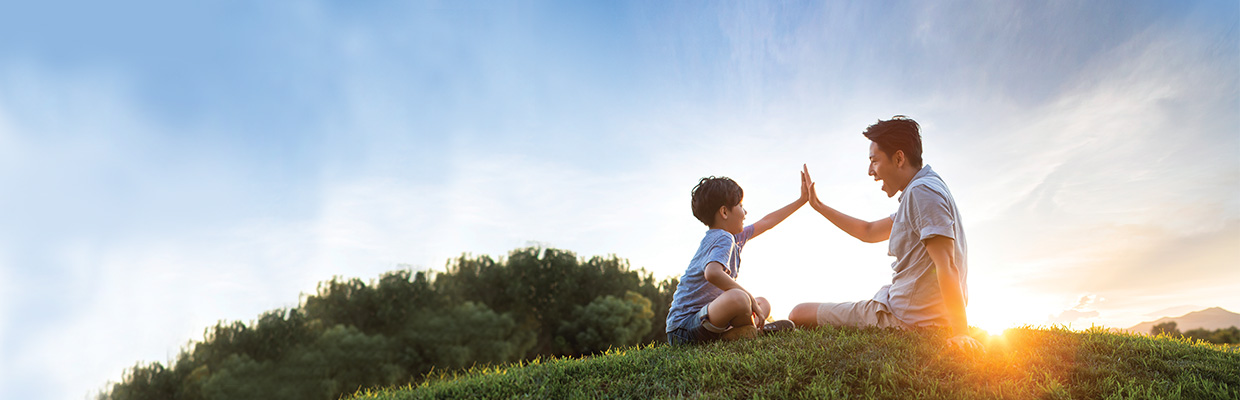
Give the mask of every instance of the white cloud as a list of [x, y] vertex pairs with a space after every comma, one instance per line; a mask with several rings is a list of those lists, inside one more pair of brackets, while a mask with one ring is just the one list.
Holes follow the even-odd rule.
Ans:
[[1106, 301], [1095, 294], [1086, 294], [1080, 296], [1076, 303], [1068, 309], [1061, 312], [1057, 315], [1048, 316], [1047, 323], [1054, 325], [1070, 325], [1076, 322], [1083, 320], [1087, 322], [1096, 322], [1101, 313], [1094, 309], [1095, 304]]
[[[1066, 325], [1071, 326], [1081, 320], [1090, 321], [1097, 321], [1097, 317], [1101, 314], [1095, 310], [1082, 311], [1084, 310], [1069, 309], [1064, 311], [1057, 315], [1049, 316], [1047, 322], [1051, 325]], [[1082, 327], [1079, 324], [1075, 327]]]

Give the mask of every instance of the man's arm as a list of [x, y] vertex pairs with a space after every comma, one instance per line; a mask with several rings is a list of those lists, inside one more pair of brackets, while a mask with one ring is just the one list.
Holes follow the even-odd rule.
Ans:
[[892, 226], [892, 221], [890, 217], [871, 222], [867, 222], [844, 214], [822, 203], [816, 194], [813, 183], [808, 171], [807, 166], [803, 165], [802, 177], [803, 195], [808, 195], [809, 205], [840, 229], [852, 236], [868, 243], [875, 243], [889, 239]]
[[968, 336], [968, 328], [966, 311], [959, 276], [959, 272], [954, 265], [954, 239], [943, 236], [934, 236], [924, 241], [929, 256], [934, 264], [939, 287], [948, 311], [948, 318], [952, 337], [948, 340], [954, 345], [963, 349], [973, 351], [981, 349], [981, 344], [974, 339]]
[[751, 238], [755, 237], [777, 225], [809, 201], [810, 184], [807, 171], [803, 170], [801, 174], [801, 194], [799, 198], [793, 202], [767, 215], [753, 224], [754, 229]]
[[893, 223], [892, 218], [888, 217], [876, 221], [868, 222], [852, 217], [827, 206], [820, 201], [815, 196], [810, 203], [813, 208], [840, 229], [852, 236], [866, 243], [876, 243], [889, 239]]

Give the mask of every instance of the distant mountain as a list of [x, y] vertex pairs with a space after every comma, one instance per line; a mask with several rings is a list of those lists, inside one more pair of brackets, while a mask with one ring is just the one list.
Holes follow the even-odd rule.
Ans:
[[1159, 318], [1172, 315], [1181, 315], [1189, 312], [1201, 310], [1207, 307], [1195, 305], [1181, 305], [1160, 310], [1145, 314], [1143, 315], [1147, 317]]
[[1126, 330], [1131, 332], [1148, 334], [1155, 325], [1171, 321], [1175, 321], [1180, 332], [1201, 328], [1209, 330], [1215, 330], [1235, 326], [1240, 327], [1240, 314], [1228, 311], [1220, 307], [1214, 307], [1198, 311], [1191, 312], [1178, 317], [1164, 317], [1154, 321], [1140, 323]]

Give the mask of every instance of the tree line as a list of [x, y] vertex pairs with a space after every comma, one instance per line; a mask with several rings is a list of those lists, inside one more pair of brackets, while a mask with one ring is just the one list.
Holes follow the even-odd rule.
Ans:
[[306, 296], [298, 307], [267, 311], [250, 323], [222, 321], [207, 329], [201, 341], [189, 343], [167, 367], [159, 362], [137, 364], [125, 372], [123, 379], [98, 396], [100, 400], [335, 399], [363, 388], [416, 383], [432, 372], [528, 360], [540, 357], [590, 355], [613, 347], [665, 341], [665, 319], [677, 282], [674, 277], [657, 282], [647, 270], [630, 268], [628, 261], [614, 256], [585, 259], [565, 250], [531, 247], [511, 251], [507, 258], [461, 256], [448, 262], [446, 270], [438, 273], [404, 270], [390, 271], [371, 283], [338, 277], [319, 284], [315, 294]]
[[1151, 335], [1167, 335], [1178, 336], [1218, 344], [1240, 344], [1240, 328], [1235, 326], [1213, 330], [1209, 330], [1202, 328], [1198, 328], [1186, 331], [1181, 333], [1174, 321], [1165, 322], [1157, 324], [1151, 328]]

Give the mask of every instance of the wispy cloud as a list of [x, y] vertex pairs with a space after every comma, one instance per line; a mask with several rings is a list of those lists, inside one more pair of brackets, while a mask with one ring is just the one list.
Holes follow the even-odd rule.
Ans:
[[1063, 311], [1057, 315], [1049, 316], [1048, 321], [1051, 324], [1070, 324], [1082, 320], [1095, 320], [1101, 314], [1094, 309], [1093, 305], [1105, 301], [1105, 299], [1101, 298], [1095, 294], [1087, 294], [1081, 296], [1074, 306], [1068, 309]]

